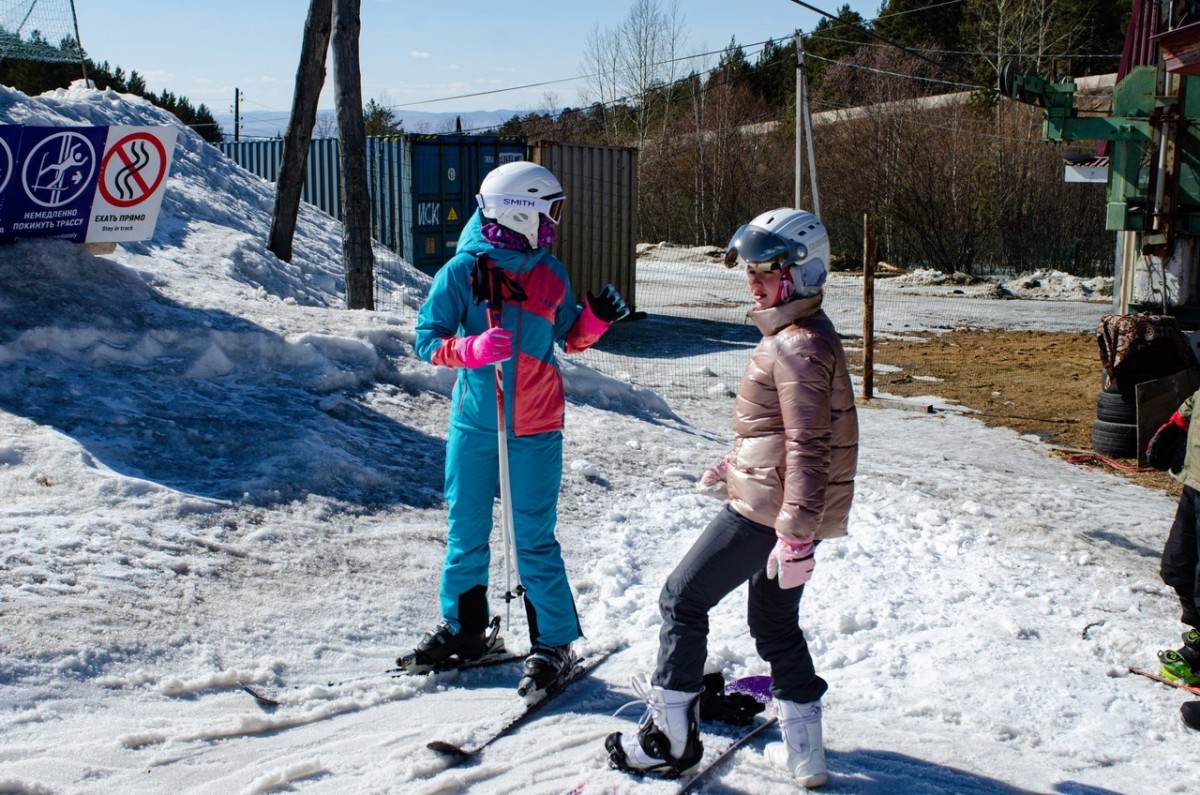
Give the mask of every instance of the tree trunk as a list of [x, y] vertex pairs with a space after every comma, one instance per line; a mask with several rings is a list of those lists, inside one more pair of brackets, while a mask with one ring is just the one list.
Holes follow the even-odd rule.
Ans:
[[292, 108], [282, 154], [268, 247], [281, 261], [290, 262], [292, 257], [292, 246], [304, 177], [304, 171], [316, 116], [318, 100], [325, 76], [325, 62], [331, 34], [333, 0], [312, 0], [305, 26], [300, 62], [297, 72]]
[[360, 0], [336, 0], [334, 12], [333, 48], [335, 77], [335, 101], [339, 134], [339, 146], [343, 207], [343, 258], [347, 308], [352, 309], [374, 309], [373, 290], [373, 256], [370, 232], [370, 201], [367, 184], [365, 124], [363, 114], [359, 60]]

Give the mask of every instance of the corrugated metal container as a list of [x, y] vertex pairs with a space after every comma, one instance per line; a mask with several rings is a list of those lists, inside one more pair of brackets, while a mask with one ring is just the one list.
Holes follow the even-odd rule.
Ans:
[[610, 282], [614, 284], [631, 308], [636, 310], [636, 247], [638, 235], [637, 216], [637, 149], [631, 148], [537, 142], [531, 146], [531, 159], [553, 172], [563, 186], [566, 198], [559, 238], [551, 250], [566, 266], [579, 302], [587, 290], [597, 290]]

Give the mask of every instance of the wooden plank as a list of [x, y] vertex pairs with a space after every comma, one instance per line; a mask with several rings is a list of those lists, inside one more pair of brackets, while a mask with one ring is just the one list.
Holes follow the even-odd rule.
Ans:
[[1151, 37], [1161, 48], [1164, 65], [1168, 72], [1186, 75], [1200, 75], [1200, 23], [1194, 22]]

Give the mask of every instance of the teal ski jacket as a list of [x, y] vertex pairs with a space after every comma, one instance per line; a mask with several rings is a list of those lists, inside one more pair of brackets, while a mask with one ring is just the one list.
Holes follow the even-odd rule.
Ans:
[[519, 436], [562, 430], [565, 405], [563, 381], [554, 352], [557, 344], [570, 353], [582, 352], [595, 343], [607, 328], [577, 304], [565, 266], [545, 249], [520, 252], [493, 247], [483, 236], [481, 214], [476, 210], [459, 237], [457, 253], [435, 275], [428, 297], [420, 309], [416, 330], [416, 353], [421, 359], [432, 364], [460, 369], [452, 395], [451, 422], [465, 428], [496, 431], [498, 417], [495, 366], [467, 369], [455, 349], [458, 339], [484, 332], [490, 327], [487, 306], [474, 303], [471, 280], [477, 256], [483, 253], [493, 265], [504, 268], [521, 285], [527, 297], [524, 302], [504, 304], [500, 325], [513, 333], [513, 357], [502, 363], [504, 408], [508, 433]]

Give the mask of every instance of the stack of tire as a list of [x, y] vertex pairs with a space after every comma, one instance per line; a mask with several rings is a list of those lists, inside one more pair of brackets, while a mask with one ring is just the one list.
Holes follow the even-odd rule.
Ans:
[[1136, 388], [1141, 383], [1167, 377], [1185, 369], [1197, 366], [1197, 359], [1190, 340], [1173, 316], [1139, 312], [1128, 314], [1106, 314], [1101, 317], [1097, 330], [1097, 340], [1104, 369], [1092, 436], [1093, 451], [1116, 458], [1139, 458], [1138, 440]]

